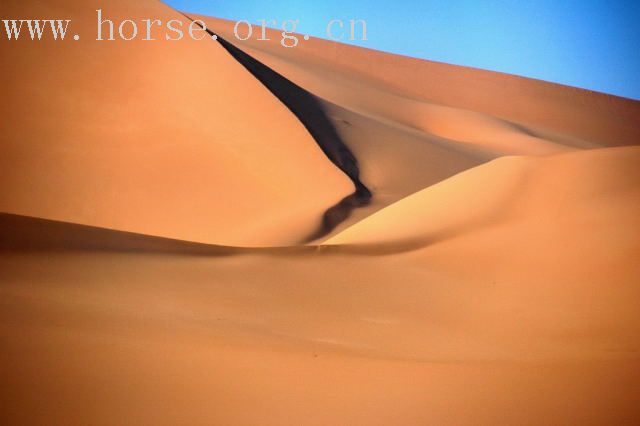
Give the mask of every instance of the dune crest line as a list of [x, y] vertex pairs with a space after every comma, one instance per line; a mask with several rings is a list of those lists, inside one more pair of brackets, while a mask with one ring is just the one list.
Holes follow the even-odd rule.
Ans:
[[[333, 163], [350, 178], [355, 187], [355, 191], [325, 211], [319, 228], [303, 240], [304, 243], [311, 242], [329, 234], [335, 227], [348, 218], [352, 211], [356, 208], [368, 205], [371, 201], [372, 193], [360, 180], [360, 172], [357, 159], [344, 142], [327, 116], [324, 109], [315, 95], [294, 83], [285, 77], [240, 49], [206, 27], [202, 27], [211, 37], [216, 36], [216, 41], [290, 110], [305, 127], [327, 157]], [[198, 23], [185, 14], [184, 16], [194, 22]]]

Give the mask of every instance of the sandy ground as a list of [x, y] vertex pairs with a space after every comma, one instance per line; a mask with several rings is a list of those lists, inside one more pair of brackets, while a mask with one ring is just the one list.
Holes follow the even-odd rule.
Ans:
[[[518, 77], [402, 57], [313, 39], [295, 49], [278, 48], [276, 35], [270, 43], [237, 43], [239, 47], [319, 98], [331, 122], [358, 161], [363, 183], [374, 193], [371, 205], [358, 209], [327, 237], [306, 246], [299, 242], [318, 225], [324, 212], [354, 189], [348, 178], [329, 160], [293, 113], [215, 42], [140, 42], [0, 43], [4, 86], [0, 135], [0, 418], [3, 424], [152, 425], [444, 425], [640, 424], [640, 262], [640, 112], [640, 102]], [[66, 0], [50, 5], [12, 1], [2, 3], [2, 16], [44, 13], [72, 17], [91, 34], [95, 8], [85, 2]], [[156, 1], [114, 1], [102, 6], [112, 19], [155, 16], [180, 19], [181, 15]], [[203, 17], [214, 31], [228, 36], [229, 22]]]

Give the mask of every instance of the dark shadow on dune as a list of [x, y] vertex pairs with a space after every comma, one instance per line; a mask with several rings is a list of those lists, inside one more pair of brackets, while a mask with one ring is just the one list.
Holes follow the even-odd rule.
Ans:
[[321, 226], [303, 241], [310, 242], [328, 234], [340, 223], [348, 218], [353, 209], [369, 204], [373, 194], [360, 180], [357, 160], [338, 134], [332, 123], [328, 118], [322, 106], [317, 97], [246, 53], [210, 30], [205, 28], [210, 36], [216, 36], [219, 43], [226, 50], [291, 111], [306, 128], [328, 158], [351, 179], [355, 187], [355, 192], [343, 199], [337, 204], [327, 210], [323, 216]]
[[464, 226], [406, 240], [388, 241], [383, 243], [348, 245], [315, 245], [259, 248], [223, 246], [168, 238], [73, 223], [5, 213], [0, 213], [0, 256], [4, 253], [30, 253], [39, 252], [58, 253], [62, 252], [103, 253], [124, 253], [158, 255], [173, 255], [219, 257], [250, 255], [267, 256], [286, 256], [290, 257], [347, 255], [364, 256], [387, 256], [420, 249], [477, 229], [477, 223], [470, 223]]
[[101, 251], [151, 253], [206, 255], [220, 256], [238, 254], [245, 249], [185, 241], [77, 224], [10, 214], [0, 213], [0, 252], [77, 251]]
[[75, 252], [94, 253], [98, 252], [117, 253], [184, 255], [189, 256], [222, 257], [246, 255], [291, 256], [313, 255], [324, 251], [318, 246], [248, 247], [240, 247], [217, 245], [162, 237], [93, 226], [0, 212], [0, 255], [8, 253], [54, 252]]

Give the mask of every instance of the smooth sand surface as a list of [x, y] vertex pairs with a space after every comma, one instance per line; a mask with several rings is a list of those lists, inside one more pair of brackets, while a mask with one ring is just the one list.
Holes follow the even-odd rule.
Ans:
[[[638, 102], [524, 78], [413, 59], [313, 39], [294, 49], [279, 49], [276, 35], [271, 43], [236, 43], [245, 51], [318, 97], [360, 167], [362, 181], [374, 193], [371, 205], [358, 209], [325, 239], [304, 246], [300, 241], [319, 224], [323, 213], [353, 189], [352, 183], [325, 155], [294, 114], [215, 42], [98, 44], [89, 40], [50, 46], [1, 42], [7, 98], [1, 112], [10, 124], [0, 127], [0, 343], [0, 417], [5, 424], [150, 425], [603, 425], [640, 423], [640, 262], [640, 107]], [[101, 7], [113, 17], [181, 16], [158, 2], [115, 2]], [[70, 0], [49, 7], [53, 13], [87, 18], [88, 34], [95, 18], [92, 5]], [[45, 9], [16, 2], [2, 3], [3, 16]], [[228, 37], [229, 22], [206, 17], [211, 29]], [[25, 72], [25, 64], [48, 64]]]
[[183, 239], [220, 244], [250, 245], [295, 244], [316, 228], [325, 209], [352, 191], [352, 183], [330, 163], [298, 120], [215, 42], [196, 42], [187, 37], [179, 42], [134, 40], [96, 41], [96, 9], [103, 7], [103, 15], [118, 23], [125, 19], [135, 19], [144, 30], [142, 19], [152, 16], [165, 22], [184, 17], [156, 1], [89, 2], [65, 0], [45, 9], [41, 3], [14, 1], [2, 4], [3, 16], [33, 16], [44, 13], [73, 19], [71, 29], [84, 36], [79, 41], [1, 42], [3, 87], [2, 117], [6, 124], [1, 130], [3, 154], [0, 158], [0, 211]]
[[[284, 49], [278, 44], [281, 36], [279, 31], [272, 30], [267, 32], [271, 42], [260, 41], [255, 38], [245, 41], [236, 40], [236, 44], [245, 48], [256, 57], [328, 101], [335, 102], [372, 93], [384, 92], [413, 100], [484, 114], [522, 125], [563, 132], [569, 136], [604, 145], [637, 144], [640, 133], [637, 123], [640, 107], [637, 101], [556, 84], [510, 75], [406, 57], [353, 46], [349, 46], [311, 37], [307, 42], [300, 37], [300, 45], [292, 49]], [[190, 15], [205, 20], [210, 28], [232, 39], [233, 21]], [[373, 112], [385, 107], [388, 113], [394, 105], [383, 106], [378, 98], [362, 100], [358, 107]], [[409, 121], [414, 117], [406, 117], [400, 110], [399, 119]], [[255, 25], [254, 32], [259, 33], [260, 27]]]

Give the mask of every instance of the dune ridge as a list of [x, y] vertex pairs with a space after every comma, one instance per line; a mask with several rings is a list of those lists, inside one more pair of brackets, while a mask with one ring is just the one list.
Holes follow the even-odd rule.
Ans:
[[[608, 146], [635, 145], [640, 138], [640, 130], [636, 124], [640, 116], [640, 102], [612, 95], [501, 73], [413, 58], [311, 37], [293, 49], [284, 49], [278, 44], [279, 30], [266, 29], [271, 41], [245, 40], [235, 42], [249, 50], [252, 55], [322, 98], [340, 104], [337, 100], [352, 96], [353, 88], [388, 92], [400, 97], [470, 111], [474, 111], [519, 124], [567, 134], [589, 142]], [[232, 35], [233, 22], [217, 18], [198, 16], [223, 35]], [[333, 86], [323, 81], [328, 77], [332, 78]], [[378, 103], [373, 103], [373, 107], [379, 108]]]
[[282, 48], [277, 41], [280, 34], [275, 30], [267, 30], [268, 41], [233, 39], [232, 22], [210, 17], [196, 16], [219, 33], [227, 37], [254, 57], [311, 92], [320, 99], [343, 140], [359, 160], [362, 178], [376, 195], [369, 205], [354, 211], [328, 238], [386, 206], [467, 169], [506, 155], [548, 155], [576, 150], [637, 144], [640, 132], [634, 122], [640, 122], [640, 102], [509, 75], [413, 59], [312, 38], [291, 49]]
[[[328, 160], [298, 118], [217, 43], [196, 41], [186, 38], [180, 42], [135, 40], [95, 41], [87, 37], [75, 42], [0, 40], [0, 45], [5, 65], [1, 71], [5, 85], [1, 114], [9, 125], [0, 129], [3, 154], [0, 158], [0, 211], [168, 237], [224, 245], [287, 245], [296, 243], [316, 230], [326, 209], [352, 192], [352, 182]], [[140, 19], [153, 15], [163, 21], [187, 19], [158, 1], [146, 0], [135, 3], [117, 0], [102, 8], [104, 17], [119, 22], [125, 19]], [[103, 3], [63, 0], [47, 7], [47, 12], [71, 18], [76, 32], [89, 35], [95, 31], [95, 12]], [[3, 16], [37, 16], [43, 12], [41, 3], [13, 1], [2, 2]]]
[[[205, 29], [210, 36], [216, 36], [216, 40], [241, 64], [281, 101], [298, 118], [331, 161], [350, 178], [355, 187], [355, 192], [341, 200], [324, 213], [321, 226], [302, 241], [309, 242], [319, 239], [332, 231], [337, 225], [348, 217], [353, 209], [369, 204], [372, 195], [368, 188], [361, 182], [359, 169], [357, 160], [342, 140], [317, 99], [310, 93], [244, 52], [210, 30]], [[185, 15], [188, 19], [193, 20]]]

